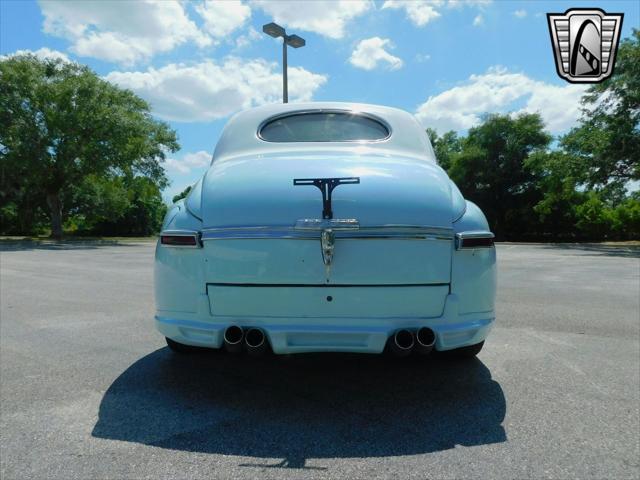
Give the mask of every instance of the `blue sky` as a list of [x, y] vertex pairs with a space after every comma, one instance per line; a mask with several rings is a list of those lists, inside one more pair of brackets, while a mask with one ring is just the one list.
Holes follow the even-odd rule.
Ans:
[[223, 1], [171, 2], [126, 1], [0, 0], [0, 55], [28, 50], [44, 56], [59, 56], [88, 65], [106, 79], [134, 91], [150, 102], [155, 116], [166, 121], [178, 132], [182, 150], [170, 156], [165, 168], [172, 183], [165, 193], [167, 199], [202, 176], [226, 120], [234, 112], [264, 103], [281, 101], [281, 44], [262, 33], [262, 24], [275, 21], [306, 39], [306, 47], [289, 51], [290, 100], [353, 101], [395, 106], [416, 114], [420, 121], [443, 132], [452, 129], [462, 132], [477, 123], [483, 112], [540, 111], [550, 131], [558, 136], [572, 126], [579, 115], [579, 99], [584, 86], [568, 84], [556, 76], [545, 14], [577, 7], [599, 7], [609, 12], [624, 12], [623, 39], [640, 26], [640, 1], [593, 2], [476, 0], [348, 1]]

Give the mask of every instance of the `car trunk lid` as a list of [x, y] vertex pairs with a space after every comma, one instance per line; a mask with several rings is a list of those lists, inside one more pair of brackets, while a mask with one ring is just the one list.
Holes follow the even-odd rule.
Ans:
[[[448, 178], [439, 167], [429, 162], [409, 157], [381, 155], [350, 155], [328, 153], [309, 155], [267, 155], [257, 158], [241, 157], [214, 164], [205, 177], [202, 192], [203, 238], [207, 261], [206, 280], [213, 284], [305, 285], [440, 285], [449, 283], [452, 242], [451, 194]], [[322, 217], [327, 210], [320, 187], [312, 183], [294, 185], [296, 179], [332, 179], [336, 178], [358, 179], [358, 183], [352, 182], [334, 187], [331, 197], [332, 219]], [[331, 238], [330, 256], [322, 237], [328, 231]]]

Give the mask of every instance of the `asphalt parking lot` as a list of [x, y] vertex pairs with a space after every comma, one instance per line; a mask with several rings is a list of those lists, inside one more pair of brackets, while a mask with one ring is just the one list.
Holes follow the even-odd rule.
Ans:
[[527, 477], [640, 478], [640, 253], [630, 248], [595, 246], [499, 245], [498, 323], [477, 360], [468, 361], [432, 358], [406, 361], [377, 356], [323, 355], [251, 358], [215, 353], [175, 358], [153, 328], [152, 243], [108, 245], [90, 243], [58, 245], [0, 244], [0, 478], [5, 479], [40, 478], [361, 478], [384, 477], [411, 478], [523, 478]]

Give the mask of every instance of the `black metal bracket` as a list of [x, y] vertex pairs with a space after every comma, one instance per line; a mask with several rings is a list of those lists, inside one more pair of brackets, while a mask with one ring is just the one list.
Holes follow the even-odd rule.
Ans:
[[338, 186], [344, 184], [360, 184], [360, 177], [344, 177], [342, 178], [327, 178], [305, 179], [294, 179], [293, 182], [294, 186], [301, 185], [312, 185], [318, 188], [322, 194], [323, 206], [322, 219], [332, 219], [333, 217], [332, 207], [331, 203], [333, 190]]

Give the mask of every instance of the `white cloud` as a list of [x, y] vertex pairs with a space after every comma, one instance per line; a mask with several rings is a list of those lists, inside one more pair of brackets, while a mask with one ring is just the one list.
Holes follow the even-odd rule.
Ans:
[[[194, 64], [170, 64], [158, 69], [150, 68], [146, 71], [130, 72], [112, 72], [106, 76], [107, 80], [134, 91], [151, 103], [154, 113], [163, 119], [188, 122], [209, 121], [224, 117], [239, 110], [266, 103], [281, 101], [282, 81], [281, 73], [277, 63], [271, 63], [261, 59], [246, 60], [235, 57], [227, 57], [223, 62], [217, 63], [211, 60]], [[313, 73], [299, 67], [289, 67], [289, 96], [292, 101], [309, 101], [317, 89], [327, 81], [327, 76]]]
[[460, 8], [465, 6], [483, 8], [494, 2], [491, 0], [448, 0], [446, 5], [450, 8]]
[[423, 26], [442, 15], [437, 10], [438, 7], [442, 6], [444, 2], [424, 0], [386, 0], [382, 6], [382, 9], [404, 9], [409, 20], [417, 26]]
[[157, 53], [169, 51], [186, 42], [193, 42], [199, 46], [205, 46], [212, 43], [211, 38], [200, 31], [189, 18], [182, 3], [173, 1], [159, 1], [145, 0], [112, 2], [96, 0], [75, 1], [71, 2], [62, 0], [40, 0], [40, 7], [45, 18], [43, 28], [45, 33], [66, 38], [71, 42], [70, 50], [80, 56], [89, 57], [130, 65], [141, 60], [147, 60]]
[[[440, 132], [451, 130], [465, 130], [480, 123], [482, 114], [498, 112], [521, 112], [540, 113], [549, 131], [553, 133], [561, 133], [572, 127], [581, 114], [580, 99], [586, 87], [581, 85], [568, 85], [558, 86], [533, 79], [522, 73], [513, 73], [501, 67], [492, 67], [485, 74], [471, 76], [465, 83], [431, 97], [418, 108], [416, 115], [425, 125], [436, 129]], [[516, 102], [520, 104], [524, 103], [524, 107], [520, 108], [515, 107]]]
[[425, 54], [417, 53], [415, 56], [415, 61], [418, 63], [422, 63], [427, 61], [431, 59], [431, 55], [429, 54]]
[[366, 70], [372, 70], [382, 64], [386, 64], [387, 68], [391, 70], [395, 70], [402, 67], [403, 61], [399, 58], [390, 54], [384, 47], [393, 48], [389, 39], [383, 39], [379, 37], [373, 37], [360, 41], [357, 45], [350, 58], [350, 63], [356, 67]]
[[484, 18], [482, 14], [478, 14], [474, 19], [473, 22], [473, 26], [482, 26], [484, 23]]
[[46, 47], [44, 47], [34, 51], [30, 50], [19, 50], [9, 55], [4, 56], [6, 57], [31, 54], [34, 55], [41, 60], [50, 59], [58, 59], [67, 62], [71, 61], [68, 56], [64, 53], [59, 51], [50, 49]]
[[344, 37], [346, 25], [356, 17], [362, 14], [372, 7], [372, 3], [367, 0], [319, 0], [299, 2], [272, 0], [254, 0], [252, 4], [261, 9], [277, 23], [287, 28], [309, 31], [334, 39], [338, 39]]
[[225, 37], [243, 25], [251, 17], [251, 11], [250, 7], [237, 0], [215, 1], [205, 0], [205, 2], [195, 7], [196, 11], [200, 14], [204, 21], [206, 31], [215, 38], [220, 39]]
[[513, 15], [521, 19], [526, 17], [527, 15], [527, 11], [524, 9], [519, 9], [515, 11], [514, 10]]
[[211, 161], [212, 155], [211, 153], [203, 150], [192, 153], [187, 153], [182, 156], [182, 158], [167, 158], [164, 164], [168, 170], [183, 174], [187, 174], [193, 169], [197, 169], [205, 167], [209, 165]]
[[[416, 26], [421, 27], [440, 17], [444, 8], [455, 9], [466, 6], [482, 8], [492, 2], [492, 0], [387, 0], [382, 4], [382, 9], [389, 9], [404, 10], [407, 17]], [[474, 19], [474, 25], [476, 24]]]
[[249, 27], [247, 33], [241, 35], [236, 38], [236, 48], [243, 48], [251, 44], [252, 42], [260, 40], [264, 38], [262, 34], [252, 27]]

